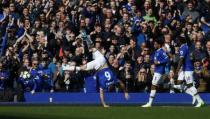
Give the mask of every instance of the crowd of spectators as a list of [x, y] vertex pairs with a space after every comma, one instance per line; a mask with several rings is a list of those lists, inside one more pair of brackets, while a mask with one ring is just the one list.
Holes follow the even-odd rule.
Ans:
[[88, 44], [94, 44], [96, 48], [103, 49], [108, 62], [119, 79], [123, 81], [129, 92], [149, 92], [154, 71], [153, 57], [157, 48], [157, 40], [162, 38], [165, 42], [165, 47], [170, 57], [170, 63], [167, 65], [163, 83], [160, 87], [161, 91], [174, 93], [174, 90], [169, 87], [177, 80], [174, 76], [174, 71], [179, 60], [178, 52], [179, 48], [176, 43], [176, 39], [180, 36], [184, 36], [187, 40], [190, 47], [191, 56], [195, 69], [195, 83], [201, 92], [205, 92], [210, 91], [210, 0], [88, 0], [0, 0], [0, 90], [4, 90], [8, 88], [17, 90], [29, 91], [33, 93], [37, 91], [62, 91], [79, 92], [83, 90], [84, 86], [84, 78], [91, 75], [94, 75], [94, 71], [86, 72], [73, 72], [63, 71], [62, 68], [67, 65], [82, 65], [91, 60], [91, 54], [88, 49]]

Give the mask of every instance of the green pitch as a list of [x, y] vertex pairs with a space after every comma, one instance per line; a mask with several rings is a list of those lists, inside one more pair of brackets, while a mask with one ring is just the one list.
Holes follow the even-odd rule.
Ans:
[[130, 107], [122, 106], [115, 106], [108, 108], [104, 108], [97, 106], [42, 106], [44, 107], [38, 106], [0, 106], [0, 119], [210, 119], [210, 107], [197, 108], [189, 107], [161, 107], [143, 108], [135, 106], [128, 106]]

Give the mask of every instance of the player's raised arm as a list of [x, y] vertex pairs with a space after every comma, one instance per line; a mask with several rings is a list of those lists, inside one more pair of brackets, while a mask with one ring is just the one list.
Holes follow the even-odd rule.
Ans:
[[183, 65], [185, 53], [186, 53], [184, 49], [180, 48], [179, 53], [180, 58], [178, 64], [176, 71], [176, 74], [178, 74], [179, 70], [180, 70], [182, 65]]
[[101, 87], [100, 89], [100, 93], [99, 91], [100, 95], [100, 100], [103, 107], [108, 107], [110, 106], [106, 104], [104, 98], [104, 91]]
[[179, 70], [180, 72], [181, 67], [183, 64], [184, 58], [182, 58], [180, 57], [177, 68], [175, 73], [178, 74]]
[[180, 47], [179, 50], [179, 57], [180, 57], [176, 71], [176, 73], [177, 75], [180, 70], [182, 65], [183, 65], [185, 56], [186, 54], [186, 50], [183, 46], [182, 48], [182, 44], [186, 43], [185, 38], [183, 37], [179, 37], [178, 43]]

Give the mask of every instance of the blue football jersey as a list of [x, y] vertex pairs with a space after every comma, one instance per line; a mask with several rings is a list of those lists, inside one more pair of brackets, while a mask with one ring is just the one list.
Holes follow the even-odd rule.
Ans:
[[179, 54], [180, 58], [183, 58], [184, 60], [182, 67], [182, 70], [185, 71], [193, 71], [194, 69], [193, 65], [190, 59], [190, 55], [189, 48], [187, 44], [183, 44], [180, 48], [179, 50]]
[[169, 61], [169, 58], [165, 51], [161, 48], [159, 49], [155, 52], [154, 60], [159, 62], [160, 64], [155, 65], [155, 73], [165, 74], [163, 73], [165, 73], [165, 69], [166, 65]]
[[36, 90], [37, 86], [37, 84], [35, 80], [31, 78], [28, 78], [26, 79], [22, 77], [19, 77], [18, 81], [22, 86], [25, 92], [26, 91]]
[[38, 73], [38, 69], [32, 69], [30, 70], [31, 78], [32, 79], [36, 82], [36, 91], [39, 91], [37, 92], [41, 91], [41, 88], [42, 82], [41, 78]]
[[116, 77], [112, 71], [110, 70], [112, 69], [106, 68], [104, 69], [103, 69], [97, 72], [96, 75], [99, 85], [99, 87], [106, 91], [107, 91], [109, 86], [113, 84], [116, 84], [118, 82]]
[[37, 71], [37, 69], [31, 69], [28, 71], [26, 71], [27, 72], [31, 75], [30, 76], [26, 78], [23, 77], [22, 73], [25, 71], [21, 72], [20, 77], [19, 75], [18, 81], [22, 86], [24, 90], [24, 91], [28, 91], [35, 90], [37, 92], [41, 90], [41, 81]]
[[53, 75], [50, 69], [48, 68], [40, 68], [38, 71], [39, 77], [41, 78], [42, 84], [42, 88], [45, 89], [50, 90], [53, 86], [53, 78], [52, 80], [53, 76], [51, 75]]

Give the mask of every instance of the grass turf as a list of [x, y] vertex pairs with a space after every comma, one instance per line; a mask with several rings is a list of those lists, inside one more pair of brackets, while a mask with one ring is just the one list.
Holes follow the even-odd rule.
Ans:
[[136, 106], [115, 106], [108, 108], [104, 108], [97, 106], [0, 106], [0, 119], [205, 119], [210, 119], [210, 108], [208, 107], [199, 108], [189, 107], [164, 107], [158, 106], [150, 108], [143, 108]]

